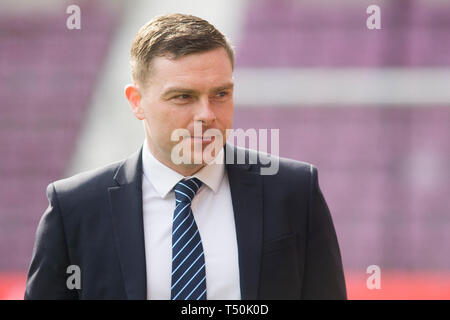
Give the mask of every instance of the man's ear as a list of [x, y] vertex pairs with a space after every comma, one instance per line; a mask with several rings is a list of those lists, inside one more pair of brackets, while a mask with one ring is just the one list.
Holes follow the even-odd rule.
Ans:
[[129, 101], [130, 107], [133, 113], [137, 119], [141, 120], [145, 119], [145, 115], [142, 107], [141, 106], [141, 96], [139, 92], [139, 88], [136, 85], [132, 84], [127, 84], [125, 88], [125, 95], [128, 101]]

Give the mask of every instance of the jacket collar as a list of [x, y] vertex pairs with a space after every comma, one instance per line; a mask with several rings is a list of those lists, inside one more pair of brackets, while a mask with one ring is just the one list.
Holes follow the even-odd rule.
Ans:
[[117, 250], [123, 278], [125, 290], [128, 299], [146, 299], [147, 294], [146, 285], [146, 273], [145, 250], [143, 222], [142, 197], [142, 174], [141, 149], [132, 155], [121, 164], [114, 175], [114, 179], [118, 185], [113, 187], [108, 188], [110, 200], [113, 230], [115, 243]]
[[[227, 162], [226, 166], [228, 175], [235, 219], [238, 250], [240, 276], [241, 296], [242, 300], [253, 300], [258, 298], [260, 267], [263, 237], [263, 185], [258, 165], [250, 163], [248, 150], [226, 144], [225, 149]], [[245, 159], [244, 163], [238, 164], [240, 155]], [[231, 159], [235, 160], [230, 163]]]

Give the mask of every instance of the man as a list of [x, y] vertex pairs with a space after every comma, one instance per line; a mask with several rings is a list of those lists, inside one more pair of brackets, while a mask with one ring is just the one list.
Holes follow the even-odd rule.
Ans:
[[[288, 159], [279, 159], [278, 173], [270, 175], [262, 175], [263, 164], [275, 159], [253, 151], [234, 147], [226, 143], [227, 129], [232, 129], [233, 109], [233, 77], [234, 53], [225, 37], [206, 21], [190, 15], [172, 14], [155, 18], [139, 30], [131, 49], [131, 64], [134, 83], [124, 89], [133, 114], [144, 123], [145, 140], [141, 149], [126, 160], [50, 184], [46, 190], [50, 204], [39, 224], [25, 292], [25, 299], [341, 299], [347, 298], [339, 247], [330, 214], [319, 187], [317, 169], [312, 165]], [[78, 270], [80, 284], [73, 289], [73, 276], [70, 270]], [[208, 149], [213, 161], [207, 161], [203, 157]], [[252, 156], [256, 156], [258, 163], [251, 163]], [[234, 161], [244, 155], [245, 162]]]

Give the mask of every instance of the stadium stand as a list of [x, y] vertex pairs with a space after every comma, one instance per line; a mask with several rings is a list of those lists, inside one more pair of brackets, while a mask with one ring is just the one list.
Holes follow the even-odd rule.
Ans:
[[[67, 16], [64, 9], [37, 13], [2, 14], [0, 22], [0, 148], [2, 156], [0, 162], [0, 282], [0, 298], [9, 297], [9, 284], [16, 286], [17, 273], [27, 271], [34, 240], [35, 230], [41, 214], [48, 204], [44, 190], [47, 183], [61, 178], [71, 156], [90, 97], [108, 47], [110, 39], [118, 18], [117, 12], [99, 6], [92, 1], [83, 5], [83, 24], [81, 30], [67, 30], [66, 25]], [[22, 273], [21, 283], [23, 287], [24, 281]], [[17, 293], [11, 295], [17, 298]]]
[[[280, 155], [312, 163], [318, 167], [321, 187], [332, 213], [341, 248], [350, 299], [450, 299], [450, 256], [447, 251], [450, 240], [450, 143], [450, 102], [410, 104], [395, 103], [371, 104], [355, 103], [332, 105], [299, 101], [290, 105], [240, 103], [237, 98], [234, 128], [280, 129]], [[117, 155], [102, 148], [126, 149], [123, 143], [139, 145], [142, 138], [141, 130], [134, 136], [113, 137], [114, 143], [105, 142], [110, 135], [108, 128], [95, 131], [98, 121], [110, 121], [112, 128], [123, 122], [122, 110], [98, 120], [87, 118], [92, 105], [110, 104], [121, 93], [101, 92], [92, 104], [93, 87], [104, 75], [103, 85], [110, 88], [128, 68], [105, 74], [102, 69], [114, 32], [123, 16], [100, 1], [84, 1], [82, 9], [82, 30], [67, 30], [65, 9], [61, 7], [39, 13], [0, 14], [0, 199], [0, 299], [20, 299], [23, 295], [26, 270], [29, 262], [38, 220], [48, 204], [44, 191], [48, 183], [93, 164], [89, 149], [98, 151], [102, 163], [107, 155]], [[266, 70], [269, 83], [271, 70], [340, 70], [364, 68], [375, 70], [446, 70], [450, 65], [450, 3], [441, 0], [379, 1], [382, 12], [382, 30], [369, 31], [366, 27], [366, 7], [374, 1], [364, 0], [344, 1], [250, 0], [240, 1], [221, 2], [222, 9], [239, 2], [242, 19], [232, 19], [237, 13], [212, 12], [233, 31], [237, 40], [236, 71]], [[131, 40], [127, 32], [135, 31], [138, 20], [146, 18], [148, 5], [148, 17], [181, 7], [177, 1], [154, 2], [135, 0], [139, 13], [129, 11], [117, 47], [128, 48]], [[381, 266], [382, 290], [368, 290], [366, 268], [373, 264]], [[110, 60], [111, 66], [122, 64], [125, 55], [115, 53], [116, 60]], [[86, 148], [81, 152], [76, 149], [77, 139], [79, 144]], [[89, 121], [88, 131], [81, 125]], [[104, 113], [104, 105], [96, 114]]]
[[[300, 102], [296, 105], [284, 106], [273, 105], [243, 106], [236, 108], [234, 128], [280, 128], [280, 155], [310, 162], [318, 166], [322, 189], [332, 212], [340, 243], [348, 285], [349, 299], [423, 299], [450, 298], [450, 256], [447, 252], [450, 239], [450, 201], [447, 195], [450, 185], [450, 105], [423, 104], [419, 105], [308, 105]], [[266, 80], [270, 82], [270, 71], [279, 68], [297, 68], [305, 70], [313, 67], [328, 68], [444, 68], [450, 66], [450, 6], [431, 1], [382, 2], [382, 30], [367, 32], [365, 9], [370, 3], [345, 1], [340, 5], [324, 5], [318, 2], [265, 0], [250, 2], [243, 28], [242, 41], [238, 49], [237, 66], [242, 69], [268, 68]], [[367, 290], [365, 269], [371, 264], [380, 265], [383, 276], [384, 291]]]

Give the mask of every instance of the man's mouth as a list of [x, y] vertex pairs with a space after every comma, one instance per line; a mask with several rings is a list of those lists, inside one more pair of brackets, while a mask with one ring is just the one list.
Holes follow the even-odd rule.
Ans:
[[206, 141], [210, 141], [214, 139], [214, 136], [202, 136], [198, 137], [194, 137], [194, 139], [201, 139]]
[[209, 143], [215, 140], [215, 137], [213, 136], [205, 136], [195, 137], [195, 136], [190, 139], [193, 139], [195, 141], [201, 142], [200, 141], [203, 143]]

